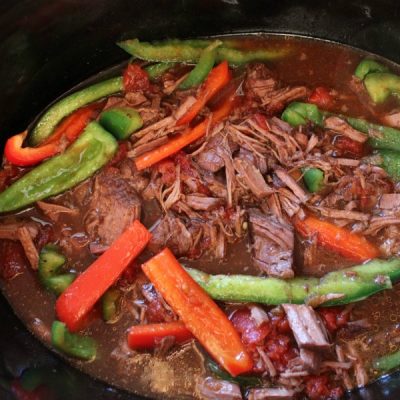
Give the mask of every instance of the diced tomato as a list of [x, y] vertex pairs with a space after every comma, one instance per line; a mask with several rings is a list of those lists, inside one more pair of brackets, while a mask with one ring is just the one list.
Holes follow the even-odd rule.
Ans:
[[176, 170], [174, 162], [170, 159], [165, 159], [154, 165], [157, 170], [161, 175], [161, 180], [164, 185], [171, 185], [175, 182], [176, 178]]
[[22, 247], [20, 243], [15, 241], [7, 240], [2, 240], [0, 243], [0, 257], [1, 261], [0, 266], [0, 275], [4, 280], [9, 280], [20, 274], [24, 271], [28, 264]]
[[367, 149], [364, 143], [357, 142], [348, 137], [344, 136], [336, 136], [333, 143], [336, 148], [340, 151], [340, 156], [350, 157], [354, 157], [358, 158], [362, 157], [367, 154]]
[[339, 329], [347, 325], [349, 318], [349, 312], [341, 307], [330, 307], [328, 308], [322, 308], [318, 310], [318, 311], [324, 322], [328, 330], [332, 333], [336, 332]]
[[310, 95], [308, 99], [309, 102], [314, 104], [322, 108], [330, 108], [333, 104], [334, 100], [332, 96], [327, 88], [320, 86], [322, 87], [317, 87]]
[[149, 77], [146, 71], [142, 69], [139, 65], [135, 64], [129, 64], [125, 70], [123, 74], [123, 82], [124, 88], [126, 92], [143, 91], [149, 89], [150, 84]]
[[322, 375], [318, 376], [312, 376], [306, 377], [306, 388], [305, 390], [306, 394], [310, 400], [331, 400], [340, 399], [343, 395], [343, 389], [340, 387], [332, 387], [330, 384], [329, 379], [327, 375]]

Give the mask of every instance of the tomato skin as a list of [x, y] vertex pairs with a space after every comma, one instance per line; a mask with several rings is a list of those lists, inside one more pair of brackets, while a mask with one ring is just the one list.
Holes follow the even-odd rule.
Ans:
[[320, 86], [315, 89], [310, 95], [308, 101], [322, 108], [330, 108], [333, 104], [334, 100], [328, 89], [325, 87]]
[[335, 333], [339, 329], [347, 325], [349, 318], [349, 312], [342, 307], [331, 307], [327, 308], [322, 308], [318, 310], [318, 312], [322, 318], [324, 323], [327, 328], [331, 333]]
[[340, 150], [340, 156], [353, 156], [358, 158], [362, 157], [366, 154], [367, 150], [367, 146], [363, 143], [358, 142], [351, 139], [345, 136], [338, 136], [334, 139], [333, 143], [336, 148]]
[[124, 71], [123, 76], [123, 82], [124, 88], [126, 92], [142, 91], [149, 90], [150, 84], [148, 73], [144, 70], [137, 64], [129, 64]]

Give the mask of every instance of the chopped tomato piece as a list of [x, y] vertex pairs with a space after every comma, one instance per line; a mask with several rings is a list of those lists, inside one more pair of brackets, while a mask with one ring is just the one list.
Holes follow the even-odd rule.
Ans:
[[310, 95], [308, 101], [322, 108], [328, 108], [332, 107], [334, 100], [328, 89], [325, 87], [317, 87]]
[[147, 90], [150, 86], [150, 83], [148, 73], [137, 64], [129, 64], [124, 71], [123, 76], [123, 82], [124, 88], [126, 92], [143, 91]]

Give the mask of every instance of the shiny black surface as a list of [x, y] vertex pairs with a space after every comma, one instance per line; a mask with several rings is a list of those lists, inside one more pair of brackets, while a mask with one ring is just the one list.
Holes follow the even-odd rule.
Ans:
[[[0, 5], [0, 121], [1, 143], [10, 135], [23, 130], [46, 105], [72, 86], [94, 74], [127, 58], [125, 54], [113, 44], [121, 38], [138, 37], [145, 39], [161, 39], [167, 37], [188, 37], [241, 32], [268, 32], [293, 33], [333, 40], [352, 45], [379, 54], [400, 63], [400, 2], [381, 0], [330, 0], [323, 1], [275, 0], [99, 0], [1, 0]], [[13, 314], [4, 299], [0, 297], [0, 399], [13, 399], [3, 387], [29, 369], [45, 368], [53, 384], [52, 388], [60, 399], [134, 399], [138, 397], [119, 392], [91, 379], [67, 366], [32, 337]], [[400, 399], [400, 374], [396, 373], [352, 395], [351, 399]]]

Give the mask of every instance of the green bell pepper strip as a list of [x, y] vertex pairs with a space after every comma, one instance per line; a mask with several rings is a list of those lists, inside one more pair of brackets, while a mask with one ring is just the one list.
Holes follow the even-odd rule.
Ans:
[[143, 121], [139, 113], [135, 109], [128, 107], [114, 107], [116, 108], [109, 109], [102, 112], [99, 119], [99, 122], [103, 127], [105, 129], [111, 133], [119, 140], [128, 139], [132, 134], [143, 126]]
[[182, 83], [179, 86], [179, 88], [185, 90], [198, 85], [204, 81], [215, 64], [216, 52], [217, 47], [221, 46], [222, 42], [218, 40], [216, 40], [203, 50], [201, 55], [197, 64]]
[[241, 275], [210, 275], [194, 269], [189, 268], [185, 269], [199, 285], [215, 300], [237, 302], [253, 302], [271, 305], [278, 305], [288, 303], [303, 304], [317, 296], [332, 294], [340, 294], [344, 296], [323, 303], [322, 306], [332, 306], [346, 304], [362, 300], [382, 290], [391, 288], [393, 283], [400, 279], [400, 257], [389, 260], [373, 260], [365, 264], [360, 265], [329, 273], [321, 278], [301, 277], [285, 280], [269, 277], [261, 277]]
[[38, 274], [40, 280], [45, 287], [57, 295], [59, 295], [72, 283], [76, 276], [72, 273], [66, 273], [62, 274], [62, 267], [66, 264], [66, 259], [60, 252], [56, 245], [49, 244], [44, 246], [40, 253], [39, 258]]
[[374, 72], [367, 75], [364, 80], [364, 84], [367, 91], [373, 102], [377, 104], [384, 102], [391, 94], [400, 95], [400, 76], [387, 72]]
[[262, 384], [262, 378], [255, 376], [241, 376], [233, 377], [227, 372], [221, 369], [218, 364], [211, 360], [208, 360], [207, 365], [208, 368], [214, 375], [220, 379], [234, 383], [236, 383], [243, 388], [252, 387], [258, 386]]
[[147, 73], [148, 73], [149, 77], [151, 80], [155, 80], [159, 78], [161, 76], [167, 71], [175, 65], [175, 63], [171, 62], [162, 62], [154, 64], [153, 64], [144, 68]]
[[52, 343], [56, 349], [65, 354], [70, 356], [84, 360], [93, 360], [96, 356], [96, 343], [94, 339], [86, 336], [82, 336], [77, 334], [73, 334], [69, 332], [65, 324], [59, 321], [54, 321], [52, 325], [51, 335]]
[[368, 143], [373, 149], [386, 149], [400, 151], [400, 130], [394, 128], [371, 123], [365, 120], [342, 115], [338, 115], [325, 111], [319, 110], [317, 106], [313, 104], [297, 102], [293, 102], [286, 107], [281, 116], [281, 118], [292, 126], [296, 127], [300, 125], [305, 125], [309, 120], [320, 126], [323, 126], [324, 117], [332, 116], [334, 115], [345, 120], [350, 125], [354, 128], [364, 133], [369, 136]]
[[[201, 56], [204, 47], [197, 46], [193, 46], [193, 43], [178, 40], [153, 43], [145, 42], [141, 42], [137, 39], [124, 40], [116, 44], [131, 55], [143, 60], [163, 62], [180, 62], [197, 63]], [[268, 61], [280, 58], [288, 54], [288, 49], [270, 50], [266, 49], [244, 50], [240, 50], [235, 48], [225, 47], [224, 45], [216, 50], [216, 63], [225, 60], [234, 65], [240, 65], [252, 61]], [[208, 40], [207, 46], [211, 43]]]
[[390, 69], [384, 65], [374, 60], [368, 59], [363, 59], [358, 65], [354, 73], [355, 76], [362, 80], [370, 73], [379, 72], [386, 72]]
[[400, 154], [399, 152], [383, 149], [382, 150], [378, 150], [377, 154], [371, 156], [368, 160], [371, 164], [377, 165], [383, 168], [394, 181], [400, 181]]
[[397, 367], [400, 366], [400, 351], [398, 351], [391, 354], [386, 355], [374, 360], [372, 366], [373, 364], [373, 368], [379, 370], [384, 371], [388, 371]]
[[314, 193], [319, 191], [322, 189], [324, 181], [324, 173], [321, 169], [315, 168], [307, 168], [304, 170], [303, 179], [305, 184], [309, 192]]
[[30, 133], [28, 139], [30, 146], [36, 146], [42, 142], [50, 136], [55, 128], [61, 120], [79, 108], [102, 98], [123, 91], [123, 83], [122, 76], [103, 81], [80, 90], [69, 95], [52, 105], [43, 115]]
[[15, 182], [0, 194], [0, 212], [6, 212], [16, 210], [22, 208], [40, 200], [59, 194], [83, 181], [89, 177], [111, 160], [117, 149], [118, 145], [114, 137], [106, 131], [96, 122], [91, 122], [85, 129], [79, 138], [63, 153], [44, 162], [30, 171]]
[[119, 310], [119, 305], [121, 297], [121, 291], [116, 288], [111, 288], [102, 296], [101, 300], [102, 310], [102, 314], [103, 318], [106, 322], [111, 323], [115, 322], [118, 316]]

